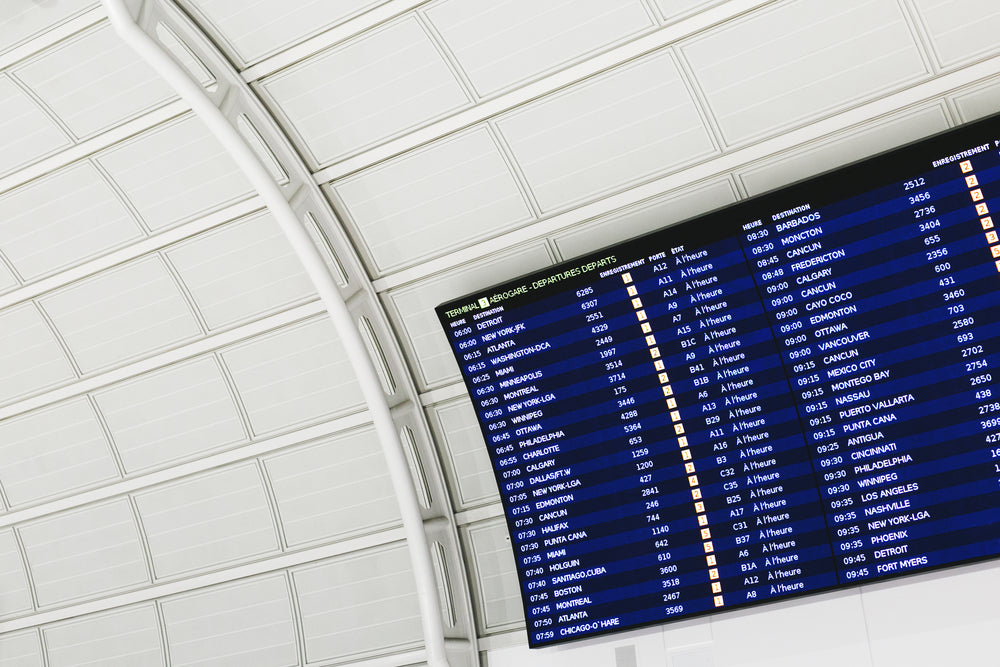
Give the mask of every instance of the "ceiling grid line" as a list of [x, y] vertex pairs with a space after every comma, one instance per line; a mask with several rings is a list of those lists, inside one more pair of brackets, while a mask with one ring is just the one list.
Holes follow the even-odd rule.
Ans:
[[161, 600], [157, 599], [152, 601], [160, 647], [161, 656], [164, 667], [169, 667], [172, 663], [169, 647], [169, 642], [164, 615], [162, 609], [162, 604]]
[[149, 543], [148, 536], [145, 530], [140, 512], [139, 512], [136, 500], [132, 493], [127, 493], [124, 497], [129, 507], [134, 527], [137, 533], [137, 537], [143, 557], [149, 584], [154, 584], [157, 580], [154, 568], [154, 563], [151, 549]]
[[34, 581], [34, 577], [29, 562], [24, 544], [23, 539], [17, 526], [12, 526], [11, 530], [22, 566], [32, 606], [32, 614], [39, 613], [40, 607]]
[[457, 81], [473, 106], [482, 101], [483, 95], [477, 91], [474, 84], [449, 45], [426, 14], [427, 7], [425, 6], [413, 11], [413, 15], [418, 24], [427, 35], [442, 58], [448, 65]]
[[264, 492], [272, 523], [273, 528], [280, 552], [288, 552], [289, 548], [287, 539], [285, 535], [284, 527], [271, 481], [260, 456], [253, 459]]
[[944, 69], [933, 47], [933, 43], [929, 35], [920, 13], [911, 0], [897, 0], [901, 10], [913, 35], [914, 42], [918, 46], [921, 56], [932, 75], [936, 77], [942, 74]]
[[715, 146], [717, 153], [716, 157], [724, 153], [730, 147], [726, 140], [718, 121], [706, 96], [688, 60], [684, 55], [682, 49], [674, 45], [668, 49], [677, 68], [682, 82], [692, 99], [700, 117], [708, 132], [712, 142]]
[[124, 465], [119, 451], [114, 439], [113, 434], [102, 411], [100, 409], [95, 398], [91, 393], [87, 393], [85, 397], [94, 415], [105, 438], [109, 453], [113, 460], [119, 475], [120, 479], [126, 478], [128, 474]]
[[[149, 224], [118, 182], [112, 176], [103, 163], [99, 160], [96, 155], [87, 156], [86, 160], [100, 175], [103, 181], [114, 194], [117, 199], [133, 217], [135, 221], [142, 231], [146, 238], [153, 237], [155, 233]], [[135, 244], [130, 244], [128, 248], [135, 247]]]
[[483, 125], [507, 166], [515, 181], [520, 192], [534, 219], [526, 221], [520, 226], [531, 225], [543, 217], [542, 209], [532, 188], [506, 139], [492, 119]]
[[244, 436], [245, 443], [249, 443], [254, 441], [255, 437], [248, 411], [239, 392], [229, 367], [225, 362], [219, 350], [217, 349], [212, 351], [211, 355], [225, 383], [230, 399], [231, 399], [239, 417]]
[[[72, 131], [66, 123], [37, 93], [16, 75], [16, 72], [7, 69], [4, 73], [17, 89], [32, 101], [46, 117], [64, 133], [69, 140], [71, 146], [79, 143], [81, 139]], [[54, 154], [63, 149], [58, 149], [50, 154]]]
[[67, 342], [51, 318], [49, 314], [38, 299], [32, 299], [31, 303], [49, 330], [51, 334], [61, 349], [71, 367], [73, 372], [76, 376], [77, 380], [82, 379], [84, 375]]
[[194, 318], [198, 325], [202, 336], [208, 336], [211, 330], [206, 321], [205, 317], [185, 282], [183, 281], [176, 268], [163, 251], [158, 249], [154, 254], [162, 263], [166, 272], [170, 277], [177, 289], [181, 294], [191, 314]]
[[289, 570], [285, 570], [284, 575], [289, 596], [293, 626], [296, 640], [296, 649], [298, 657], [298, 665], [307, 665], [306, 644], [306, 639], [297, 589], [294, 578]]

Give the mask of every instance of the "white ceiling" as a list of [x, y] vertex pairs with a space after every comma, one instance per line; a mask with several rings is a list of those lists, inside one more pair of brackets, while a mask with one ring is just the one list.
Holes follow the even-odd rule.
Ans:
[[[0, 12], [0, 524], [0, 665], [255, 665], [412, 664], [423, 659], [416, 595], [388, 472], [346, 354], [291, 249], [231, 158], [166, 85], [117, 39], [94, 0], [5, 0]], [[225, 56], [286, 137], [263, 128], [264, 143], [290, 141], [327, 203], [311, 211], [328, 237], [318, 239], [345, 276], [375, 326], [413, 436], [429, 512], [443, 511], [460, 540], [464, 563], [443, 536], [438, 560], [455, 633], [462, 634], [462, 600], [469, 595], [481, 644], [522, 640], [520, 605], [496, 491], [474, 414], [432, 307], [449, 298], [709, 210], [998, 110], [1000, 98], [1000, 9], [993, 0], [757, 0], [703, 1], [355, 0], [339, 2], [176, 0], [203, 33], [183, 59], [213, 69], [204, 45]], [[150, 0], [176, 18], [175, 36], [192, 27], [166, 0]]]

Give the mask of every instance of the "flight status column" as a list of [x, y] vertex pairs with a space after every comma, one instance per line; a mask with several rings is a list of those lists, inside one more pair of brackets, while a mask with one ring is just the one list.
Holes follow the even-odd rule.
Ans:
[[[977, 175], [970, 160], [828, 205], [804, 204], [745, 225], [744, 246], [760, 253], [755, 272], [787, 367], [816, 468], [817, 482], [824, 500], [841, 582], [848, 582], [946, 563], [974, 542], [988, 541], [998, 534], [988, 505], [969, 517], [969, 499], [996, 493], [996, 479], [984, 462], [990, 439], [989, 405], [995, 390], [990, 368], [997, 360], [996, 309], [987, 307], [1000, 283], [992, 255], [989, 212], [981, 174]], [[953, 529], [953, 518], [966, 513], [962, 529]], [[984, 176], [992, 182], [998, 178], [995, 167]]]

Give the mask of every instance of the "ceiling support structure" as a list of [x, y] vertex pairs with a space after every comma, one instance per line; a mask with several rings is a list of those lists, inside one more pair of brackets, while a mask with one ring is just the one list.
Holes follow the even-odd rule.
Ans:
[[439, 595], [419, 503], [404, 451], [376, 370], [342, 295], [322, 256], [271, 175], [256, 155], [205, 92], [135, 21], [125, 0], [101, 0], [116, 33], [165, 80], [192, 109], [229, 153], [265, 202], [304, 267], [340, 337], [357, 378], [378, 435], [398, 502], [414, 575], [421, 616], [427, 663], [429, 667], [448, 667]]

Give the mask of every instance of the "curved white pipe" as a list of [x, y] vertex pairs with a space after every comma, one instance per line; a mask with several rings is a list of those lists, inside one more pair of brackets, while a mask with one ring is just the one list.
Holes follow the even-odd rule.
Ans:
[[377, 374], [357, 327], [321, 255], [279, 188], [257, 156], [197, 83], [138, 26], [125, 5], [125, 0], [102, 0], [115, 31], [130, 47], [153, 67], [191, 107], [230, 154], [263, 199], [299, 258], [326, 308], [346, 350], [366, 401], [386, 460], [401, 513], [417, 589], [428, 666], [433, 667], [448, 667], [437, 585], [415, 490], [403, 449]]

